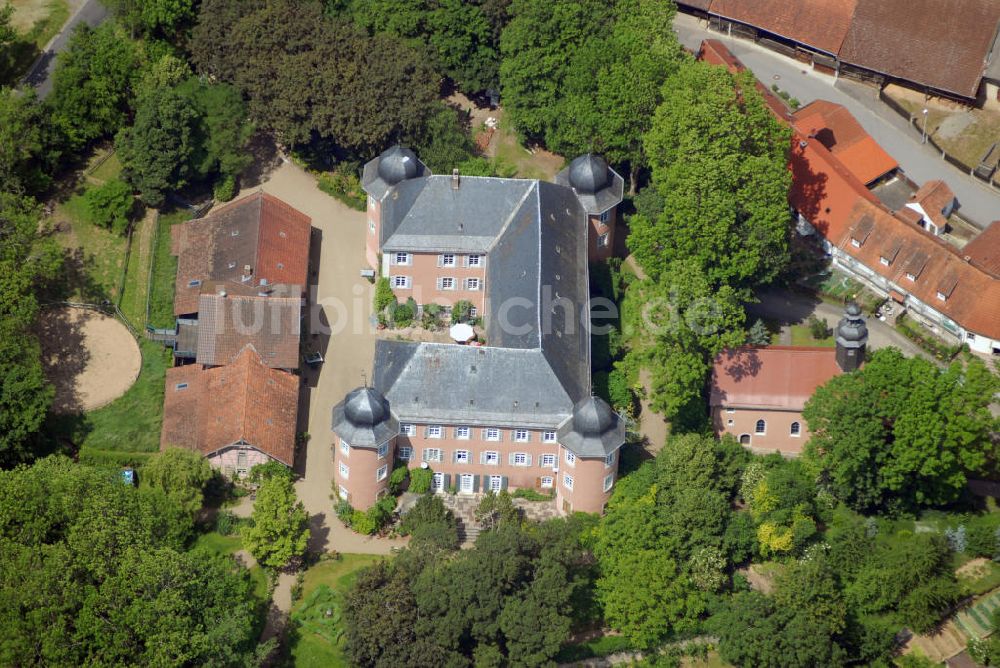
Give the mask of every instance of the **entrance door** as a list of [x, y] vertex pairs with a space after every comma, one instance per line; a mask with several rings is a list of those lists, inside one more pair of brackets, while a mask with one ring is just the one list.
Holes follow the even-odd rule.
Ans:
[[750, 445], [751, 439], [750, 435], [748, 434], [742, 434], [739, 439], [741, 445]]
[[474, 489], [474, 476], [471, 474], [462, 474], [460, 477], [460, 484], [459, 491], [463, 493], [472, 493]]
[[242, 476], [247, 474], [248, 470], [248, 456], [246, 450], [239, 450], [237, 454], [237, 473]]
[[433, 474], [432, 485], [432, 491], [439, 492], [444, 490], [444, 474], [439, 472]]
[[502, 476], [491, 475], [493, 476], [489, 476], [489, 489], [495, 493], [501, 491], [502, 487]]

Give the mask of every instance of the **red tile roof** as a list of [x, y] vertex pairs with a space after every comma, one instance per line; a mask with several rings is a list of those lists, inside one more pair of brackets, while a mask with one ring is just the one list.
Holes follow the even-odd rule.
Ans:
[[836, 362], [834, 348], [779, 346], [749, 347], [725, 351], [716, 358], [713, 369], [710, 406], [765, 408], [800, 411], [818, 387], [842, 372]]
[[962, 249], [962, 253], [974, 265], [996, 278], [1000, 278], [1000, 222], [993, 222], [988, 228], [972, 240]]
[[199, 299], [198, 337], [196, 359], [198, 363], [210, 366], [231, 364], [248, 344], [254, 347], [270, 368], [297, 369], [301, 324], [301, 297], [296, 297], [202, 294]]
[[760, 28], [771, 33], [812, 47], [834, 55], [838, 53], [850, 26], [856, 0], [713, 0], [710, 9], [710, 13]]
[[792, 116], [793, 126], [800, 132], [808, 136], [815, 136], [829, 150], [864, 184], [870, 184], [890, 172], [898, 168], [898, 164], [862, 127], [849, 111], [841, 105], [824, 100], [817, 100], [796, 111]]
[[932, 180], [924, 183], [912, 197], [913, 202], [919, 204], [937, 227], [943, 230], [947, 222], [947, 218], [943, 215], [943, 211], [952, 205], [955, 199], [955, 195], [943, 180]]
[[289, 466], [293, 465], [298, 403], [298, 377], [285, 372], [268, 368], [252, 346], [247, 346], [232, 365], [207, 369], [198, 364], [172, 368], [167, 371], [161, 443], [161, 447], [178, 446], [195, 450], [207, 456], [233, 444], [244, 442]]
[[273, 196], [260, 192], [218, 208], [205, 218], [173, 226], [171, 231], [172, 253], [178, 255], [178, 267], [175, 285], [174, 314], [179, 315], [196, 312], [202, 283], [211, 280], [257, 285], [272, 284], [307, 285], [307, 277], [311, 228], [311, 219]]
[[1000, 2], [992, 0], [859, 0], [839, 54], [841, 61], [898, 78], [968, 98], [975, 98], [1000, 18]]

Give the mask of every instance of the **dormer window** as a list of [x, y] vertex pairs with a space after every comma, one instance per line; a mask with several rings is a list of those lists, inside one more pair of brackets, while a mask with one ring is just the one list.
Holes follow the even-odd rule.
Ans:
[[917, 276], [911, 273], [907, 272], [905, 275], [906, 279], [912, 282], [915, 282]]
[[890, 266], [891, 262], [888, 258], [884, 256], [880, 256], [880, 263], [884, 266]]
[[856, 248], [860, 248], [862, 244], [862, 243], [859, 239], [851, 237], [851, 245], [855, 247]]
[[936, 295], [937, 299], [943, 302], [947, 300], [947, 295], [941, 292], [937, 292]]

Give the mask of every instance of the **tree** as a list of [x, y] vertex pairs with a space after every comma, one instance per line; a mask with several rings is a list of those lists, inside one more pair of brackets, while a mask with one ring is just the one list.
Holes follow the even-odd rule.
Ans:
[[13, 5], [8, 2], [0, 8], [0, 81], [6, 81], [12, 73], [11, 70], [14, 60], [13, 46], [16, 42], [18, 38], [18, 33], [11, 23], [11, 19], [14, 11]]
[[39, 192], [50, 186], [50, 175], [60, 154], [54, 149], [55, 141], [49, 115], [39, 102], [34, 91], [18, 91], [0, 87], [0, 185], [0, 190], [21, 194], [25, 192]]
[[141, 100], [133, 126], [121, 130], [114, 142], [122, 165], [122, 177], [139, 193], [142, 200], [150, 206], [162, 206], [168, 193], [186, 185], [192, 173], [190, 163], [195, 149], [193, 136], [198, 117], [197, 113], [188, 101], [173, 89], [157, 89]]
[[787, 169], [787, 154], [790, 143], [789, 130], [774, 119], [754, 85], [752, 73], [733, 75], [723, 68], [691, 61], [666, 78], [663, 101], [657, 109], [643, 144], [652, 168], [652, 182], [665, 200], [661, 215], [654, 220], [638, 214], [630, 220], [629, 247], [648, 276], [655, 280], [668, 275], [678, 259], [695, 263], [713, 288], [729, 287], [745, 299], [750, 289], [775, 279], [787, 264], [790, 223], [787, 200], [791, 177]]
[[40, 428], [53, 398], [53, 391], [45, 378], [41, 362], [41, 349], [33, 329], [38, 312], [37, 292], [56, 277], [61, 263], [61, 253], [53, 239], [39, 237], [39, 209], [32, 199], [0, 191], [0, 377], [4, 378], [0, 386], [0, 464], [9, 465], [30, 459], [32, 438]]
[[482, 529], [486, 531], [493, 530], [504, 524], [515, 523], [520, 520], [520, 512], [513, 504], [512, 498], [505, 490], [495, 493], [488, 489], [475, 509], [475, 519]]
[[284, 568], [294, 559], [301, 557], [305, 552], [310, 534], [308, 515], [302, 503], [296, 499], [295, 491], [290, 480], [282, 477], [273, 477], [262, 484], [258, 491], [252, 516], [253, 522], [244, 535], [244, 546], [265, 567], [276, 569]]
[[127, 184], [117, 179], [113, 179], [99, 186], [88, 188], [84, 195], [84, 202], [92, 222], [101, 227], [109, 229], [117, 234], [123, 234], [127, 228], [129, 223], [128, 217], [134, 205], [134, 199], [131, 190]]
[[163, 490], [169, 498], [193, 519], [202, 508], [204, 499], [204, 489], [213, 475], [212, 467], [200, 453], [181, 448], [170, 447], [154, 456], [142, 467], [140, 479], [142, 485]]
[[140, 32], [150, 35], [158, 33], [168, 37], [174, 37], [179, 29], [194, 18], [193, 0], [101, 0], [112, 10], [119, 21], [131, 31], [133, 38]]
[[92, 140], [113, 135], [125, 124], [127, 112], [132, 105], [134, 88], [142, 76], [140, 49], [114, 22], [106, 22], [94, 30], [83, 25], [75, 30], [66, 50], [59, 55], [53, 81], [53, 91], [48, 101], [52, 108], [53, 123], [60, 131], [70, 149], [78, 150]]
[[747, 343], [751, 345], [768, 345], [771, 341], [771, 335], [764, 321], [758, 318], [747, 332]]
[[188, 101], [198, 115], [198, 120], [194, 127], [194, 149], [190, 158], [192, 173], [200, 178], [205, 179], [216, 175], [235, 178], [248, 166], [252, 158], [247, 150], [247, 145], [253, 132], [253, 126], [248, 122], [246, 106], [239, 92], [232, 86], [222, 83], [212, 84], [191, 76], [177, 87], [177, 92]]
[[859, 510], [938, 505], [956, 500], [965, 487], [967, 475], [983, 472], [996, 458], [996, 446], [990, 435], [997, 423], [987, 407], [1000, 382], [981, 361], [955, 362], [943, 371], [924, 358], [906, 358], [896, 349], [882, 349], [859, 371], [835, 377], [815, 392], [803, 411], [812, 435], [806, 449], [807, 460], [835, 496]]

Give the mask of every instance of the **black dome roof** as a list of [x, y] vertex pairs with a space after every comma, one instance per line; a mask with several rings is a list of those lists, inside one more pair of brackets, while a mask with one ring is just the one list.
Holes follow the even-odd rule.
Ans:
[[589, 153], [576, 158], [570, 163], [568, 176], [570, 185], [579, 192], [593, 194], [607, 186], [610, 180], [610, 172], [606, 161], [600, 157]]
[[580, 401], [574, 406], [572, 418], [574, 430], [583, 435], [601, 435], [615, 424], [615, 418], [613, 410], [604, 400], [598, 397], [591, 396]]
[[383, 395], [371, 388], [361, 387], [354, 390], [347, 395], [344, 407], [344, 414], [351, 423], [356, 426], [375, 426], [386, 420], [389, 416], [387, 402]]
[[856, 303], [852, 302], [847, 305], [845, 315], [838, 324], [837, 333], [837, 338], [847, 342], [852, 342], [863, 341], [867, 339], [868, 332], [864, 317], [862, 316], [860, 307]]
[[386, 150], [380, 155], [377, 170], [379, 176], [388, 184], [394, 185], [402, 181], [416, 176], [419, 168], [418, 159], [412, 150], [396, 145]]

